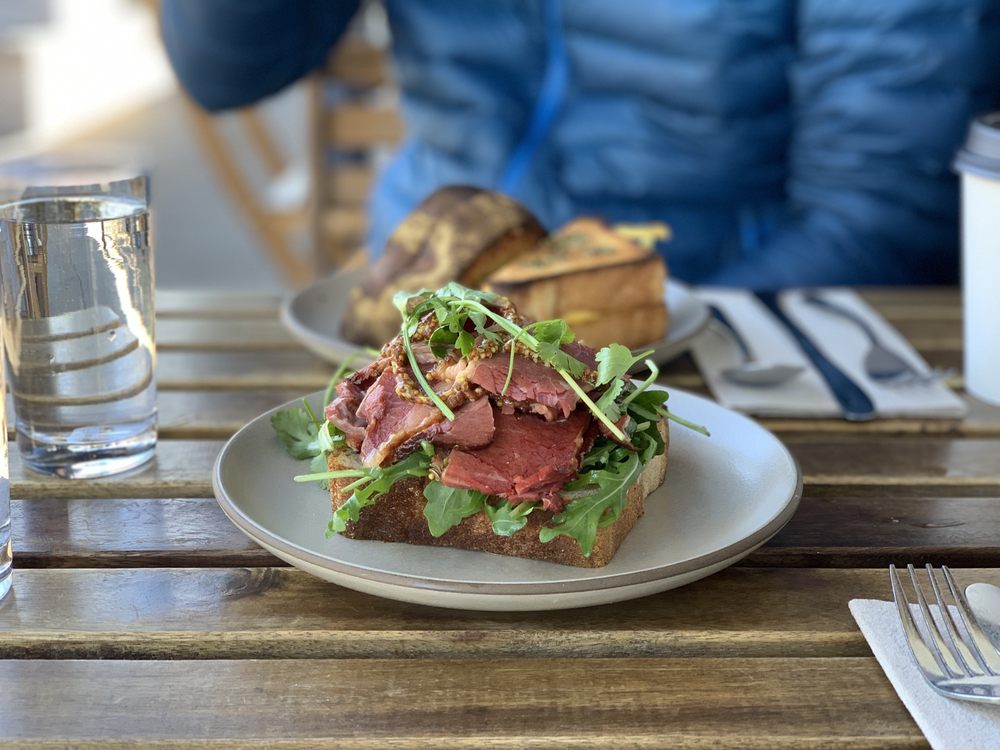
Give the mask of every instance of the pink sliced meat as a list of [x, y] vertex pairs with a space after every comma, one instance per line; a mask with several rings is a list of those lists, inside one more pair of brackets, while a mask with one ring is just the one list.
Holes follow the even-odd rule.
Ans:
[[359, 450], [365, 438], [367, 425], [365, 421], [357, 416], [357, 411], [365, 395], [364, 391], [349, 379], [338, 384], [336, 391], [338, 396], [326, 406], [325, 417], [345, 434], [348, 445], [355, 450]]
[[357, 410], [357, 416], [367, 424], [366, 434], [359, 451], [366, 466], [379, 466], [396, 453], [396, 448], [414, 436], [425, 431], [444, 419], [442, 413], [432, 405], [407, 401], [395, 393], [396, 379], [391, 370], [385, 370], [364, 396]]
[[444, 420], [432, 425], [429, 429], [410, 438], [396, 449], [394, 460], [400, 460], [416, 450], [422, 441], [428, 441], [439, 447], [479, 448], [489, 444], [494, 435], [494, 418], [493, 409], [488, 398], [484, 397], [464, 405], [455, 411], [454, 421]]
[[[579, 398], [566, 381], [554, 369], [517, 354], [514, 358], [514, 367], [510, 382], [504, 397], [522, 410], [537, 414], [549, 420], [566, 418], [575, 410]], [[469, 375], [469, 381], [498, 397], [503, 390], [509, 367], [509, 358], [503, 354], [479, 361]]]
[[520, 412], [506, 414], [498, 410], [494, 413], [495, 429], [493, 441], [485, 447], [477, 450], [453, 450], [441, 480], [446, 486], [475, 490], [513, 500], [544, 500], [546, 509], [561, 510], [560, 491], [567, 482], [576, 477], [591, 420], [590, 413], [582, 409], [572, 413], [567, 420], [547, 421], [537, 416]]

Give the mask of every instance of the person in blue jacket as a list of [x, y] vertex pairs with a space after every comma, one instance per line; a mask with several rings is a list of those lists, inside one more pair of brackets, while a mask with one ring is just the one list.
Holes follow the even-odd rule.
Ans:
[[[765, 289], [792, 285], [942, 283], [957, 280], [957, 183], [949, 165], [972, 115], [995, 108], [1000, 94], [1000, 0], [385, 0], [407, 137], [372, 194], [370, 248], [381, 249], [389, 233], [423, 198], [442, 185], [461, 183], [501, 190], [526, 204], [550, 229], [582, 213], [617, 222], [666, 221], [675, 233], [665, 252], [674, 275], [688, 281]], [[163, 0], [163, 35], [179, 79], [194, 99], [209, 110], [239, 107], [276, 92], [324, 63], [359, 5], [359, 0]]]

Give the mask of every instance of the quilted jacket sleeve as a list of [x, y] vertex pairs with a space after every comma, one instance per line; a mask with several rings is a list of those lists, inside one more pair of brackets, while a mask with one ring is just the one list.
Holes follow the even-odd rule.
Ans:
[[743, 257], [718, 272], [710, 282], [762, 288], [794, 283], [917, 283], [955, 280], [957, 271], [955, 220], [958, 207], [957, 182], [949, 169], [955, 145], [961, 141], [971, 115], [996, 107], [1000, 93], [1000, 4], [995, 0], [910, 0], [895, 2], [859, 2], [848, 0], [801, 0], [798, 19], [798, 56], [791, 71], [791, 88], [795, 112], [795, 130], [789, 153], [788, 202], [780, 217], [759, 228], [757, 247], [744, 247]]
[[345, 29], [360, 4], [359, 0], [180, 0], [162, 0], [162, 30], [167, 53], [182, 85], [199, 104], [212, 111], [246, 105], [278, 91], [324, 63], [330, 50]]

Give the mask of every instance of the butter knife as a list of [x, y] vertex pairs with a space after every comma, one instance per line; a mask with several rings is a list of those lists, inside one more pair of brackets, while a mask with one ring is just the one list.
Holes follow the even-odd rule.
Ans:
[[786, 314], [779, 304], [777, 292], [760, 292], [755, 295], [783, 325], [793, 337], [828, 385], [842, 409], [844, 418], [850, 421], [868, 421], [877, 417], [873, 402], [858, 385], [823, 354], [812, 341]]

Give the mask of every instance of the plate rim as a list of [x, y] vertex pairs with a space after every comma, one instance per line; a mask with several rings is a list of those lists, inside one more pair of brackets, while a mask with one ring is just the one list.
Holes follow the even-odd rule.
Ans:
[[[358, 357], [365, 354], [365, 347], [341, 339], [335, 343], [327, 336], [306, 325], [293, 313], [293, 309], [302, 297], [323, 284], [331, 283], [340, 275], [360, 273], [363, 269], [344, 269], [316, 281], [304, 288], [288, 293], [282, 298], [279, 309], [279, 321], [296, 339], [313, 353], [328, 362], [341, 365], [349, 357]], [[711, 316], [708, 306], [694, 293], [694, 286], [668, 276], [666, 290], [672, 285], [685, 293], [698, 308], [699, 319], [687, 334], [673, 341], [669, 341], [669, 330], [666, 338], [635, 348], [636, 351], [652, 347], [659, 351], [652, 357], [660, 364], [664, 364], [689, 351], [694, 340], [709, 327]], [[350, 352], [343, 356], [332, 354], [331, 348], [350, 348]]]
[[[795, 471], [795, 481], [790, 495], [780, 510], [752, 534], [714, 551], [685, 560], [655, 567], [603, 576], [542, 582], [485, 582], [449, 581], [368, 568], [331, 559], [291, 542], [261, 526], [238, 507], [223, 486], [221, 472], [226, 457], [243, 434], [278, 410], [300, 402], [301, 398], [291, 400], [259, 415], [240, 428], [225, 444], [216, 458], [212, 472], [213, 491], [217, 502], [224, 513], [236, 526], [254, 541], [258, 543], [258, 533], [270, 545], [293, 557], [303, 558], [312, 565], [339, 573], [375, 582], [426, 590], [463, 594], [514, 596], [555, 595], [611, 589], [663, 580], [691, 573], [730, 559], [740, 559], [765, 543], [786, 525], [797, 511], [803, 493], [803, 475], [798, 462], [784, 443], [757, 421], [708, 399], [680, 388], [669, 388], [671, 394], [678, 393], [707, 402], [713, 406], [730, 412], [751, 423], [771, 436]], [[321, 395], [323, 391], [315, 391], [302, 398], [310, 398]]]

